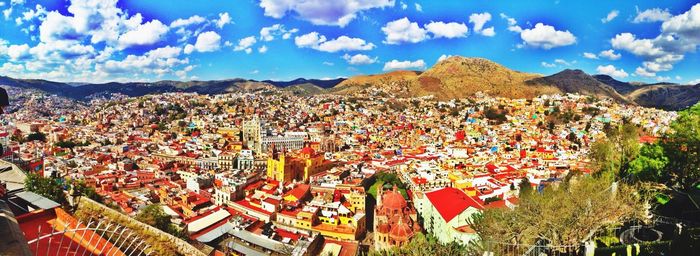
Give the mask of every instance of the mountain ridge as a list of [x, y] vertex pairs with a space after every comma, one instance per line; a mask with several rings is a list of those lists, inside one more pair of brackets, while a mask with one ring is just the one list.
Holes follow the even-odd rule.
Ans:
[[500, 96], [512, 98], [530, 98], [545, 94], [568, 93], [576, 93], [611, 98], [619, 102], [673, 110], [681, 109], [700, 101], [700, 85], [681, 85], [670, 83], [641, 84], [637, 82], [624, 82], [607, 75], [590, 75], [578, 69], [569, 69], [547, 76], [513, 70], [487, 59], [452, 56], [437, 63], [425, 71], [397, 70], [383, 73], [332, 79], [313, 79], [299, 78], [287, 81], [257, 80], [238, 78], [203, 81], [184, 81], [164, 80], [152, 82], [64, 83], [40, 79], [16, 79], [0, 75], [0, 85], [41, 90], [45, 92], [82, 100], [94, 95], [109, 93], [120, 93], [130, 96], [140, 96], [148, 94], [171, 92], [195, 92], [205, 94], [216, 94], [241, 91], [278, 90], [304, 96], [309, 95], [329, 93], [334, 94], [352, 94], [369, 90], [379, 90], [398, 97], [417, 97], [431, 95], [443, 100], [467, 97], [481, 91], [493, 96]]

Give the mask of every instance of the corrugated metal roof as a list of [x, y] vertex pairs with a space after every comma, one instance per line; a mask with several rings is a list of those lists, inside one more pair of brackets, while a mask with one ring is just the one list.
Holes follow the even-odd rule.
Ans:
[[17, 193], [16, 196], [25, 201], [35, 206], [45, 210], [52, 209], [60, 206], [61, 205], [47, 198], [30, 191], [25, 191], [23, 192]]

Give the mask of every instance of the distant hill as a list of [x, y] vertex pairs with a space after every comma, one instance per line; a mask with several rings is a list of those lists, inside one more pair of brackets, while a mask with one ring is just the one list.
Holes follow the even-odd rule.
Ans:
[[653, 84], [645, 86], [629, 93], [627, 97], [642, 106], [673, 110], [680, 110], [695, 105], [700, 99], [700, 84], [692, 85], [682, 85], [663, 83], [665, 84]]
[[599, 97], [605, 97], [617, 100], [618, 102], [633, 103], [620, 94], [612, 87], [599, 81], [592, 76], [580, 70], [575, 70], [567, 69], [560, 72], [549, 76], [537, 78], [526, 81], [526, 84], [535, 84], [551, 86], [558, 88], [562, 93], [577, 93], [585, 95], [591, 95]]
[[262, 82], [271, 84], [282, 88], [297, 85], [309, 84], [317, 86], [324, 89], [331, 88], [346, 80], [345, 78], [329, 79], [330, 80], [312, 79], [299, 78], [289, 81], [281, 81], [263, 80]]
[[208, 81], [168, 81], [93, 84], [77, 83], [64, 83], [32, 79], [16, 79], [0, 76], [0, 85], [35, 89], [76, 99], [84, 99], [88, 96], [111, 93], [120, 93], [130, 96], [170, 92], [195, 92], [205, 94], [216, 94], [241, 91], [276, 90], [305, 96], [325, 93], [348, 94], [369, 90], [382, 92], [399, 97], [411, 97], [432, 95], [443, 100], [467, 97], [479, 91], [495, 96], [514, 98], [530, 98], [545, 94], [575, 93], [611, 98], [619, 102], [673, 110], [683, 109], [700, 101], [700, 85], [681, 85], [669, 83], [649, 84], [619, 81], [607, 75], [590, 75], [580, 70], [567, 69], [549, 76], [514, 71], [487, 59], [453, 56], [437, 63], [432, 67], [422, 72], [401, 70], [379, 74], [365, 75], [327, 80], [298, 78], [290, 81], [285, 81], [233, 79]]

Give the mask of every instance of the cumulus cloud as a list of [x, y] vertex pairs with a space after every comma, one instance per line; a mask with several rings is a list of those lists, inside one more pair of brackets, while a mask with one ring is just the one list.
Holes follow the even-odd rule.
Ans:
[[637, 6], [636, 8], [637, 14], [632, 22], [635, 23], [647, 23], [665, 21], [669, 19], [672, 16], [668, 9], [664, 9], [656, 8], [648, 9], [640, 12]]
[[348, 54], [344, 54], [343, 57], [347, 62], [348, 64], [353, 65], [366, 65], [375, 63], [379, 60], [378, 59], [377, 57], [373, 58], [363, 54], [357, 54], [352, 56]]
[[[685, 54], [695, 51], [700, 43], [700, 9], [700, 4], [695, 4], [690, 10], [678, 15], [665, 18], [664, 15], [655, 15], [664, 18], [664, 22], [661, 25], [661, 33], [654, 38], [639, 38], [635, 35], [627, 32], [618, 34], [610, 40], [613, 48], [623, 50], [643, 59], [642, 65], [636, 71], [637, 74], [649, 77], [659, 72], [668, 71], [672, 69], [674, 64], [684, 59]], [[639, 19], [648, 21], [652, 18]], [[657, 11], [652, 11], [655, 13], [664, 13]]]
[[221, 36], [217, 33], [213, 31], [208, 31], [202, 33], [198, 35], [194, 48], [196, 50], [199, 52], [212, 52], [218, 50], [220, 47]]
[[214, 22], [219, 29], [223, 28], [226, 24], [230, 24], [231, 23], [231, 19], [227, 11], [223, 13], [219, 13], [219, 18], [214, 21], [216, 22]]
[[459, 23], [455, 22], [445, 23], [440, 21], [438, 22], [432, 22], [425, 25], [426, 30], [434, 35], [434, 38], [439, 38], [443, 37], [446, 38], [450, 38], [467, 37], [468, 33], [468, 27], [463, 23]]
[[267, 46], [264, 45], [260, 47], [259, 46], [258, 51], [260, 53], [266, 53], [268, 50]]
[[604, 66], [598, 66], [596, 70], [598, 73], [607, 75], [618, 78], [625, 78], [629, 75], [622, 69], [616, 69], [616, 67], [612, 65], [608, 65]]
[[244, 51], [247, 53], [248, 53], [252, 52], [251, 48], [257, 41], [255, 37], [256, 36], [249, 36], [239, 40], [237, 46], [234, 47], [234, 51]]
[[159, 77], [169, 73], [174, 73], [173, 67], [179, 65], [184, 65], [188, 63], [189, 59], [179, 59], [178, 57], [181, 51], [180, 47], [165, 46], [167, 47], [158, 48], [147, 52], [143, 55], [129, 55], [125, 58], [121, 60], [109, 60], [102, 64], [98, 64], [95, 68], [97, 72], [102, 72], [106, 74], [118, 74], [138, 72], [144, 74], [155, 75]]
[[283, 17], [290, 13], [296, 14], [300, 18], [316, 25], [331, 25], [343, 27], [356, 18], [358, 13], [375, 8], [394, 7], [395, 0], [340, 0], [336, 1], [318, 0], [261, 0], [259, 6], [264, 9], [264, 15], [278, 19]]
[[19, 60], [24, 59], [30, 56], [30, 51], [29, 53], [30, 48], [27, 44], [24, 44], [20, 45], [10, 45], [7, 49], [7, 55], [11, 58], [9, 59], [15, 61]]
[[609, 12], [606, 17], [602, 18], [601, 21], [603, 23], [607, 23], [611, 21], [616, 18], [619, 14], [619, 11], [617, 10], [613, 10]]
[[533, 47], [537, 47], [545, 49], [550, 49], [552, 48], [570, 45], [576, 43], [576, 38], [571, 32], [567, 31], [561, 31], [557, 30], [552, 26], [546, 25], [542, 23], [537, 23], [534, 28], [530, 29], [525, 29], [520, 33], [521, 37], [525, 44]]
[[418, 43], [428, 38], [427, 31], [419, 26], [416, 22], [412, 22], [406, 17], [400, 19], [389, 22], [383, 27], [381, 29], [386, 36], [384, 43], [389, 44], [414, 43]]
[[425, 69], [426, 65], [424, 61], [421, 59], [414, 61], [399, 61], [395, 59], [388, 62], [386, 62], [383, 68], [384, 71], [396, 70], [415, 69]]
[[621, 58], [621, 54], [617, 53], [615, 53], [613, 49], [608, 49], [610, 50], [601, 51], [599, 54], [600, 57], [606, 58], [610, 60], [617, 60]]
[[300, 48], [309, 48], [325, 52], [352, 51], [359, 51], [370, 50], [376, 47], [373, 43], [366, 42], [365, 40], [358, 38], [353, 38], [346, 36], [341, 36], [332, 40], [327, 40], [325, 36], [321, 35], [317, 32], [312, 32], [307, 34], [295, 37], [295, 44]]
[[422, 7], [419, 3], [415, 3], [415, 7], [416, 11], [421, 12], [423, 11]]
[[490, 13], [486, 12], [482, 13], [475, 13], [470, 15], [469, 18], [469, 22], [474, 24], [473, 28], [476, 33], [481, 34], [485, 36], [494, 36], [495, 32], [493, 27], [484, 28], [484, 26], [487, 22], [491, 20], [492, 17]]
[[170, 27], [172, 28], [176, 28], [180, 27], [193, 25], [200, 24], [206, 21], [206, 19], [200, 16], [196, 15], [195, 15], [185, 19], [180, 18], [170, 23]]
[[154, 20], [138, 25], [136, 28], [125, 33], [119, 37], [119, 44], [118, 44], [120, 48], [127, 48], [132, 46], [136, 46], [151, 45], [161, 41], [166, 33], [168, 32], [169, 28], [158, 20]]

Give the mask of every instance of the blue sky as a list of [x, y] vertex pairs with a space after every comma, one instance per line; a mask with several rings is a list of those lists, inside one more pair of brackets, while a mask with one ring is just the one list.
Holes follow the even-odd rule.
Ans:
[[694, 1], [604, 1], [595, 4], [588, 1], [491, 1], [294, 0], [234, 0], [224, 1], [180, 0], [147, 1], [105, 0], [35, 1], [31, 0], [0, 0], [0, 74], [13, 77], [83, 82], [178, 80], [205, 80], [233, 78], [288, 80], [296, 78], [330, 78], [377, 73], [398, 69], [423, 70], [433, 65], [443, 56], [456, 55], [487, 58], [516, 70], [550, 75], [566, 68], [578, 68], [592, 74], [605, 73], [625, 81], [700, 83], [698, 47], [700, 43], [700, 5]]

